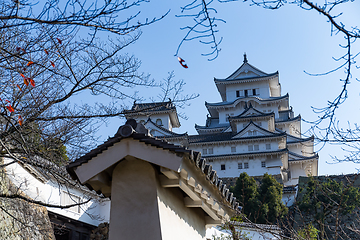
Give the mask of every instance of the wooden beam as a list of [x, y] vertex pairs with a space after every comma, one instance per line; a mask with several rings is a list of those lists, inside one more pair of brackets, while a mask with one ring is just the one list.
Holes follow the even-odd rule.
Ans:
[[180, 178], [179, 183], [180, 190], [181, 188], [192, 200], [197, 201], [202, 199], [182, 180]]
[[160, 180], [161, 186], [165, 188], [172, 187], [179, 187], [179, 179], [169, 179], [165, 176], [159, 176]]
[[178, 173], [174, 171], [164, 167], [160, 167], [160, 172], [164, 174], [168, 179], [177, 179], [179, 178], [179, 174]]
[[205, 223], [207, 228], [210, 227], [217, 226], [222, 224], [222, 220], [215, 220], [210, 217], [206, 216], [205, 219]]
[[202, 207], [204, 203], [203, 202], [202, 200], [195, 201], [188, 197], [185, 197], [184, 199], [184, 203], [186, 207]]

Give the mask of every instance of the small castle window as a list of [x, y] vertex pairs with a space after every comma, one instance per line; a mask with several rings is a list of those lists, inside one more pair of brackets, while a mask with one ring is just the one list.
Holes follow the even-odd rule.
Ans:
[[202, 150], [203, 154], [207, 154], [207, 149], [204, 149]]
[[157, 125], [162, 126], [163, 124], [162, 125], [162, 120], [161, 119], [157, 119], [156, 122]]
[[236, 93], [236, 97], [243, 97], [244, 95], [244, 91], [242, 90], [237, 90]]
[[266, 167], [266, 162], [264, 161], [261, 162], [261, 167], [264, 168]]
[[225, 164], [221, 164], [221, 170], [225, 170], [226, 169]]
[[213, 154], [213, 148], [209, 148], [208, 151], [209, 154]]
[[267, 150], [271, 149], [271, 144], [266, 144], [266, 148]]
[[238, 169], [243, 169], [242, 163], [238, 163]]
[[231, 147], [231, 152], [234, 152], [232, 153], [236, 152], [236, 147]]
[[245, 162], [247, 163], [244, 163], [244, 168], [247, 169], [249, 168], [249, 163]]
[[254, 151], [258, 151], [259, 149], [259, 145], [254, 145]]

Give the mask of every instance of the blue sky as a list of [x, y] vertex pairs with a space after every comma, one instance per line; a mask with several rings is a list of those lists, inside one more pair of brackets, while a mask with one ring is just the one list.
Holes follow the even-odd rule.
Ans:
[[[188, 120], [181, 120], [181, 128], [174, 131], [182, 133], [196, 134], [194, 124], [204, 125], [207, 112], [203, 102], [217, 102], [221, 100], [214, 83], [213, 78], [226, 78], [242, 64], [244, 51], [246, 52], [249, 63], [268, 73], [279, 71], [283, 94], [290, 93], [290, 105], [294, 108], [295, 115], [301, 114], [302, 118], [308, 120], [315, 120], [318, 116], [312, 112], [311, 106], [322, 107], [326, 105], [327, 100], [332, 100], [341, 89], [340, 78], [345, 76], [343, 69], [331, 75], [320, 77], [309, 76], [304, 71], [312, 73], [322, 73], [332, 69], [338, 65], [331, 57], [339, 57], [344, 54], [344, 50], [338, 46], [345, 43], [343, 37], [339, 35], [331, 36], [331, 30], [330, 25], [325, 18], [314, 11], [301, 10], [297, 5], [288, 5], [278, 10], [266, 10], [243, 2], [217, 3], [218, 17], [223, 19], [227, 22], [218, 24], [218, 38], [223, 37], [220, 54], [215, 60], [209, 61], [200, 54], [210, 52], [209, 46], [200, 43], [196, 40], [184, 43], [179, 53], [189, 67], [188, 69], [182, 68], [174, 55], [178, 45], [185, 33], [179, 29], [191, 23], [191, 19], [178, 18], [174, 16], [180, 13], [181, 1], [164, 1], [156, 0], [139, 8], [142, 12], [140, 16], [159, 16], [169, 9], [172, 9], [165, 19], [143, 29], [141, 39], [125, 50], [128, 54], [133, 54], [142, 61], [141, 71], [151, 74], [152, 78], [159, 80], [166, 77], [168, 72], [174, 71], [176, 79], [182, 79], [186, 82], [185, 91], [192, 93], [199, 93], [200, 97], [192, 101], [190, 106], [177, 110], [187, 114]], [[330, 155], [342, 156], [343, 152], [340, 147], [326, 146], [319, 153], [320, 157], [319, 174], [336, 174], [356, 172], [360, 166], [353, 164], [328, 164], [331, 160]], [[349, 92], [350, 97], [339, 111], [338, 119], [345, 123], [349, 121], [354, 124], [359, 118], [359, 83], [355, 79], [359, 74], [360, 69], [354, 69], [352, 81]], [[343, 8], [344, 14], [341, 19], [345, 25], [360, 25], [360, 17], [359, 13], [360, 5], [359, 1], [349, 4]], [[112, 120], [102, 132], [104, 139], [113, 135], [124, 120]], [[148, 98], [157, 94], [153, 89], [141, 89], [140, 94]], [[305, 132], [310, 126], [303, 122], [301, 131]], [[353, 46], [360, 52], [359, 42]], [[129, 107], [133, 102], [129, 101]]]

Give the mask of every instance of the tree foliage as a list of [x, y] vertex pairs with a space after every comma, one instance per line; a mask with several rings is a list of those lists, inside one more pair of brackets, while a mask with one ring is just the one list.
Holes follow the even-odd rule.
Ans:
[[232, 188], [233, 193], [239, 201], [243, 208], [243, 212], [251, 222], [268, 224], [277, 222], [275, 220], [281, 219], [287, 212], [287, 208], [282, 202], [282, 185], [276, 181], [274, 177], [266, 173], [263, 177], [259, 186], [257, 186], [255, 179], [244, 172], [240, 174], [239, 178], [237, 179], [235, 187]]
[[347, 215], [353, 212], [355, 208], [360, 205], [360, 194], [359, 189], [350, 184], [345, 186], [343, 182], [328, 178], [324, 181], [320, 181], [311, 176], [303, 189], [300, 189], [299, 198], [297, 205], [303, 216], [305, 223], [311, 224], [319, 230], [321, 239], [326, 239], [330, 236], [335, 236], [335, 240], [341, 233], [339, 225], [342, 223], [342, 218]]
[[[0, 0], [0, 159], [1, 170], [12, 164], [28, 165], [47, 174], [64, 191], [76, 184], [67, 178], [64, 169], [54, 164], [63, 165], [76, 158], [97, 144], [99, 127], [111, 118], [123, 116], [123, 110], [127, 108], [129, 102], [143, 99], [137, 92], [152, 87], [158, 87], [159, 91], [167, 89], [161, 96], [165, 98], [171, 96], [174, 103], [183, 102], [196, 96], [193, 95], [182, 96], [183, 81], [174, 81], [173, 76], [163, 84], [155, 81], [139, 70], [141, 63], [136, 57], [126, 52], [126, 47], [136, 42], [142, 34], [140, 29], [163, 18], [167, 13], [161, 16], [149, 18], [140, 14], [139, 7], [149, 2], [145, 0], [125, 1], [113, 0], [115, 1], [101, 0], [96, 2], [84, 0], [69, 0], [65, 1], [55, 0], [38, 1], [24, 0], [15, 1], [9, 0]], [[61, 206], [57, 204], [50, 204], [39, 199], [35, 200], [20, 194], [20, 190], [12, 193], [0, 192], [0, 202], [16, 199], [55, 208], [67, 208], [75, 205]], [[90, 199], [86, 199], [75, 206], [85, 203]]]

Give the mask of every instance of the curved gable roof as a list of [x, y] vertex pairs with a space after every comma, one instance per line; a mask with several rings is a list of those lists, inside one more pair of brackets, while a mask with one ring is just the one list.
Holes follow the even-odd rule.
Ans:
[[227, 80], [227, 81], [235, 79], [255, 78], [258, 77], [265, 77], [271, 75], [264, 72], [250, 64], [248, 62], [246, 54], [244, 54], [244, 57], [243, 64], [229, 76], [225, 79], [223, 80]]
[[229, 117], [229, 121], [231, 120], [244, 118], [255, 117], [261, 116], [262, 117], [274, 115], [274, 113], [273, 112], [269, 113], [264, 113], [254, 108], [253, 107], [251, 103], [249, 105], [243, 112], [238, 115], [233, 117]]
[[279, 120], [275, 121], [275, 125], [277, 123], [281, 123], [288, 122], [297, 121], [301, 120], [301, 116], [299, 113], [299, 115], [293, 118], [288, 119], [284, 120]]
[[209, 103], [205, 101], [205, 106], [208, 107], [226, 106], [230, 106], [231, 105], [235, 106], [242, 101], [247, 100], [252, 100], [256, 101], [260, 103], [267, 102], [275, 101], [285, 99], [289, 97], [289, 96], [288, 92], [286, 95], [278, 97], [272, 97], [265, 99], [255, 96], [246, 97], [242, 98], [238, 98], [235, 100], [231, 102], [226, 101], [215, 103]]
[[[257, 137], [257, 138], [273, 136], [271, 137], [284, 136], [287, 134], [283, 133], [276, 133], [269, 131], [268, 130], [263, 128], [256, 124], [252, 121], [250, 121], [247, 125], [246, 127], [245, 127], [234, 136], [231, 138], [234, 139], [242, 138], [246, 131], [247, 132], [251, 126], [255, 127], [258, 131], [263, 133], [264, 135], [253, 136], [252, 138]], [[246, 138], [249, 138], [247, 135]]]

